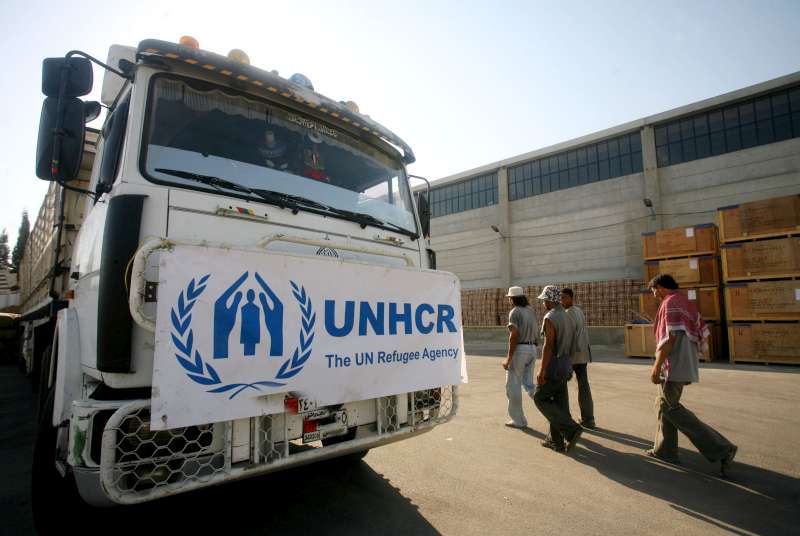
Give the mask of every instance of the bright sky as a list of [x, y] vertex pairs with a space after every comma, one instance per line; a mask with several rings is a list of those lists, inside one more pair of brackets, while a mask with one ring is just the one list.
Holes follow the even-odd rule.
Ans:
[[[435, 179], [800, 70], [800, 2], [796, 0], [736, 1], [519, 1], [334, 1], [184, 2], [165, 0], [52, 2], [4, 0], [0, 4], [0, 20], [4, 21], [0, 47], [5, 53], [6, 70], [0, 80], [5, 125], [0, 132], [0, 227], [8, 230], [13, 249], [23, 208], [29, 211], [32, 225], [48, 185], [34, 175], [35, 148], [41, 103], [41, 59], [79, 49], [104, 60], [110, 43], [134, 45], [146, 37], [175, 41], [184, 33], [195, 36], [203, 49], [225, 54], [234, 47], [247, 51], [254, 65], [288, 76], [297, 71], [307, 75], [320, 92], [336, 100], [355, 100], [365, 112], [410, 143], [418, 159], [409, 172]], [[95, 99], [99, 99], [102, 71], [95, 70]]]

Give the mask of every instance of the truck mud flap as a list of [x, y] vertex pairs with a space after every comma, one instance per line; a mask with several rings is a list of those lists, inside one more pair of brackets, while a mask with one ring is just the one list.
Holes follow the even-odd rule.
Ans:
[[131, 343], [133, 320], [129, 312], [127, 289], [130, 283], [127, 279], [126, 267], [134, 255], [138, 246], [144, 195], [121, 195], [110, 199], [106, 218], [102, 249], [98, 295], [97, 356], [97, 367], [100, 371], [122, 373], [131, 371]]

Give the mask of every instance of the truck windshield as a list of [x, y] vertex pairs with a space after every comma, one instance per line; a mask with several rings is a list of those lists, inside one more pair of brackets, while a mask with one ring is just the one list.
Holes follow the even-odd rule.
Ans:
[[384, 153], [345, 132], [320, 121], [278, 107], [223, 87], [198, 81], [160, 75], [154, 79], [150, 95], [147, 125], [144, 142], [143, 172], [149, 179], [194, 188], [204, 188], [192, 175], [223, 179], [218, 184], [244, 187], [239, 189], [227, 188], [233, 194], [249, 190], [265, 191], [304, 198], [337, 209], [340, 214], [364, 214], [374, 217], [368, 224], [386, 222], [389, 226], [416, 234], [416, 227], [407, 180], [401, 165]]

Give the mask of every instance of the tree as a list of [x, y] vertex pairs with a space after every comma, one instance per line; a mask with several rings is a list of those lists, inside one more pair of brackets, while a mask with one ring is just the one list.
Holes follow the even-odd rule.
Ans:
[[8, 235], [6, 229], [3, 229], [0, 235], [0, 269], [7, 269], [9, 266], [9, 258]]
[[12, 272], [17, 273], [19, 269], [19, 267], [27, 242], [30, 232], [30, 225], [27, 210], [24, 210], [22, 214], [22, 219], [18, 233], [17, 241], [11, 256], [11, 264]]

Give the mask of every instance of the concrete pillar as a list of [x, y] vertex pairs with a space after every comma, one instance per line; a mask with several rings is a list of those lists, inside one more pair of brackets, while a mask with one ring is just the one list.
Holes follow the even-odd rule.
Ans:
[[500, 167], [497, 172], [498, 191], [497, 222], [497, 226], [500, 231], [501, 237], [499, 248], [497, 272], [504, 287], [509, 287], [512, 283], [512, 260], [511, 237], [511, 226], [508, 181], [508, 172], [506, 167]]
[[[654, 211], [658, 214], [665, 212], [662, 205], [661, 200], [660, 184], [657, 164], [654, 131], [652, 126], [647, 126], [642, 129], [641, 134], [643, 165], [644, 184], [643, 190], [645, 198], [649, 198], [652, 202]], [[657, 215], [655, 218], [648, 218], [646, 228], [650, 231], [656, 231], [662, 229], [662, 217]]]

